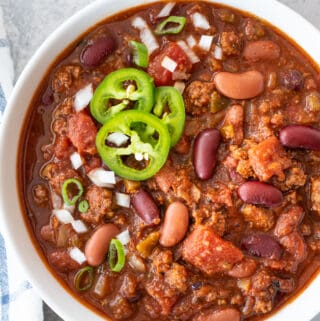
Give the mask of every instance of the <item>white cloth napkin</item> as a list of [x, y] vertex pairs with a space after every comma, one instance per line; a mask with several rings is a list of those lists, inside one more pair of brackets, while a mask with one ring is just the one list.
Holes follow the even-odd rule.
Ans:
[[[16, 261], [14, 253], [12, 253], [6, 248], [4, 239], [0, 233], [0, 288], [1, 300], [0, 321], [42, 321], [43, 317], [42, 300], [35, 292], [30, 283], [26, 280], [22, 269]], [[7, 100], [12, 90], [13, 80], [14, 77], [13, 64], [10, 54], [9, 42], [7, 40], [3, 22], [3, 14], [1, 6], [0, 8], [0, 121], [6, 105]]]

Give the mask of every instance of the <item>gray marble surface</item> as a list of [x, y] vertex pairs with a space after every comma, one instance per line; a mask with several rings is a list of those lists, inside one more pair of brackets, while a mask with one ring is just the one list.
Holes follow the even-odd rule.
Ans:
[[[23, 0], [0, 0], [0, 5], [4, 8], [5, 20], [15, 66], [16, 80], [26, 64], [26, 63], [48, 35], [55, 30], [55, 28], [77, 11], [93, 1], [93, 0]], [[281, 0], [279, 1], [287, 5], [302, 15], [320, 29], [320, 21], [319, 17], [320, 7], [320, 0]], [[44, 304], [44, 309], [45, 321], [60, 321], [61, 319]], [[320, 321], [320, 315], [311, 320], [314, 321]]]

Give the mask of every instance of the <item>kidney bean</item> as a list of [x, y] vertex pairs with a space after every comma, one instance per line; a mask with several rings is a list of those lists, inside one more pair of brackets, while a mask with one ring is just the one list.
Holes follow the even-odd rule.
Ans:
[[139, 191], [132, 196], [131, 201], [134, 208], [137, 213], [141, 218], [147, 225], [151, 225], [158, 224], [160, 221], [160, 211], [151, 195], [146, 191], [142, 189], [139, 190]]
[[223, 309], [216, 310], [212, 309], [209, 309], [199, 314], [194, 318], [193, 317], [193, 321], [240, 321], [240, 312], [234, 308], [225, 308]]
[[163, 225], [161, 230], [161, 234], [159, 242], [162, 246], [166, 247], [170, 247], [174, 246], [180, 242], [184, 237], [187, 231], [189, 223], [189, 218], [188, 209], [183, 203], [179, 202], [174, 202], [169, 205], [166, 211]]
[[269, 184], [261, 182], [255, 181], [249, 181], [242, 184], [238, 189], [238, 194], [242, 201], [246, 203], [258, 205], [262, 205], [270, 207], [275, 207], [279, 206], [282, 202], [283, 196], [280, 190], [273, 186]]
[[279, 260], [281, 256], [282, 252], [280, 244], [271, 236], [266, 234], [254, 234], [248, 236], [241, 240], [241, 248], [247, 251], [251, 255], [259, 257]]
[[320, 150], [320, 130], [309, 126], [301, 125], [290, 125], [281, 129], [279, 134], [279, 138], [282, 145], [287, 147], [294, 148], [302, 148], [314, 150]]
[[88, 264], [92, 266], [99, 266], [104, 260], [108, 251], [111, 239], [121, 232], [116, 225], [112, 224], [106, 224], [96, 229], [87, 242], [85, 248], [85, 255], [87, 259]]
[[280, 49], [278, 45], [272, 41], [268, 40], [258, 40], [260, 41], [256, 41], [248, 42], [245, 47], [243, 53], [243, 57], [247, 60], [254, 62], [261, 60], [275, 60], [279, 58], [280, 56]]
[[206, 129], [199, 133], [196, 138], [194, 143], [193, 158], [193, 163], [195, 170], [196, 174], [200, 180], [206, 180], [212, 177], [216, 164], [216, 154], [220, 143], [221, 137], [219, 130], [212, 128], [214, 129]]
[[286, 88], [290, 90], [298, 91], [298, 90], [302, 89], [304, 82], [304, 80], [302, 74], [297, 70], [289, 70], [282, 72], [280, 75], [280, 81], [282, 85]]
[[244, 258], [242, 261], [233, 266], [233, 267], [228, 273], [228, 275], [232, 277], [239, 278], [249, 277], [249, 276], [253, 275], [256, 270], [257, 266], [256, 262], [254, 260], [250, 258]]
[[216, 74], [214, 78], [214, 82], [218, 91], [228, 98], [237, 99], [249, 99], [257, 96], [263, 92], [264, 88], [264, 79], [262, 74], [258, 71], [253, 70], [241, 73], [220, 72]]
[[116, 43], [114, 39], [110, 36], [108, 37], [99, 38], [93, 41], [87, 46], [83, 49], [80, 55], [80, 59], [81, 63], [88, 67], [93, 68], [98, 66], [102, 63], [104, 59], [114, 51], [116, 47]]

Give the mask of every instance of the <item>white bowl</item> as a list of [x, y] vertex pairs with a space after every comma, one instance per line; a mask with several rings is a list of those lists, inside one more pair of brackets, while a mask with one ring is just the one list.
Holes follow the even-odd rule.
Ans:
[[[120, 1], [108, 0], [98, 0], [75, 15], [58, 28], [42, 45], [25, 68], [16, 85], [4, 115], [0, 136], [0, 200], [1, 228], [8, 244], [19, 259], [29, 279], [44, 300], [65, 320], [88, 320], [92, 321], [103, 320], [103, 318], [79, 302], [60, 285], [55, 278], [47, 269], [40, 258], [32, 243], [25, 225], [19, 202], [17, 190], [17, 158], [19, 137], [28, 108], [33, 96], [47, 69], [55, 59], [67, 46], [93, 25], [112, 14], [137, 5], [154, 2], [154, 0], [124, 0]], [[251, 0], [220, 0], [219, 2], [251, 13], [266, 20], [287, 34], [299, 44], [316, 62], [320, 64], [320, 33], [312, 25], [290, 9], [274, 0], [263, 1]], [[278, 321], [288, 320], [297, 321], [309, 321], [314, 315], [320, 311], [319, 299], [320, 287], [320, 275], [311, 284], [300, 296], [267, 320]]]

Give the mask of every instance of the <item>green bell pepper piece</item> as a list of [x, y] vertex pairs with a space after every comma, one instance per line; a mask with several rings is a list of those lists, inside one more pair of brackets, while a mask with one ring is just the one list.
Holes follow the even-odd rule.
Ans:
[[[124, 68], [110, 73], [101, 83], [96, 90], [90, 104], [90, 110], [93, 117], [99, 122], [103, 124], [111, 117], [128, 107], [130, 101], [135, 102], [134, 109], [150, 112], [154, 103], [154, 88], [153, 79], [146, 73], [144, 71], [133, 68]], [[133, 81], [136, 85], [129, 85], [126, 89], [124, 86], [124, 82]], [[121, 101], [115, 105], [111, 105], [112, 100]]]
[[[156, 35], [177, 34], [180, 33], [183, 29], [186, 23], [186, 18], [182, 16], [169, 16], [169, 17], [157, 25], [156, 30], [155, 28], [154, 32]], [[167, 24], [174, 24], [174, 26], [168, 27], [167, 29]]]

